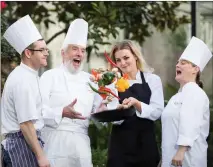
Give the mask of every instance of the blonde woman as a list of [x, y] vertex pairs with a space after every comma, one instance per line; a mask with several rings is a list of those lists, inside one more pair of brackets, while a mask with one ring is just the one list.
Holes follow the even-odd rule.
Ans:
[[120, 103], [123, 105], [134, 106], [136, 110], [135, 115], [130, 118], [123, 121], [119, 124], [113, 124], [108, 153], [107, 167], [137, 167], [141, 166], [150, 167], [157, 167], [159, 160], [159, 155], [157, 145], [155, 138], [154, 121], [159, 118], [164, 107], [164, 102], [162, 85], [161, 80], [158, 76], [152, 73], [152, 69], [148, 67], [139, 50], [131, 41], [126, 40], [116, 44], [113, 48], [110, 55], [112, 59], [118, 66], [122, 73], [128, 74], [130, 87], [124, 92], [118, 94], [120, 98]]

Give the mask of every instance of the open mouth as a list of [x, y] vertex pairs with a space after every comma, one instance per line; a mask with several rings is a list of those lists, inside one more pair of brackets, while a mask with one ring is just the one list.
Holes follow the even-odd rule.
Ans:
[[180, 70], [176, 70], [176, 74], [179, 75], [182, 73]]
[[73, 59], [73, 62], [77, 65], [79, 65], [81, 62], [81, 60], [79, 59]]

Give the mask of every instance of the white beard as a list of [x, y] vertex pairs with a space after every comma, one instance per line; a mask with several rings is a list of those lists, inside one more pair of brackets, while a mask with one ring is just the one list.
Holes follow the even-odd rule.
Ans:
[[71, 62], [71, 60], [70, 60], [66, 62], [64, 62], [64, 64], [68, 71], [72, 74], [76, 74], [83, 70], [84, 61], [81, 62], [80, 67], [76, 69]]

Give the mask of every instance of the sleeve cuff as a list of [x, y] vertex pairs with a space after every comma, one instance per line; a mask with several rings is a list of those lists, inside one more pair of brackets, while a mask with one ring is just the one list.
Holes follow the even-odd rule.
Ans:
[[39, 118], [39, 116], [30, 116], [32, 117], [19, 118], [18, 120], [19, 124], [29, 121], [37, 121]]
[[141, 112], [140, 112], [136, 110], [136, 114], [138, 117], [145, 118], [149, 118], [150, 116], [149, 105], [145, 104], [146, 103], [141, 102]]
[[53, 127], [57, 127], [60, 123], [62, 121], [62, 117], [63, 107], [58, 107], [54, 109], [48, 108], [44, 108], [43, 117], [46, 125]]
[[191, 139], [182, 135], [180, 135], [177, 142], [177, 145], [187, 146], [192, 147], [193, 146], [193, 142], [195, 142]]

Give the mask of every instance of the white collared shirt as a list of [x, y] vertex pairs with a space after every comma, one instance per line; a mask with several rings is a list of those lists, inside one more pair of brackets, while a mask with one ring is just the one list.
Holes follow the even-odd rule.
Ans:
[[[143, 118], [149, 119], [154, 121], [160, 118], [161, 115], [164, 108], [164, 101], [163, 88], [162, 83], [160, 77], [154, 74], [145, 72], [143, 73], [145, 78], [145, 79], [149, 86], [151, 90], [151, 94], [150, 103], [148, 104], [141, 102], [141, 112], [136, 111], [137, 116]], [[139, 70], [136, 75], [136, 80], [129, 80], [130, 86], [131, 86], [135, 83], [142, 83], [141, 75]]]
[[184, 157], [183, 163], [183, 167], [207, 167], [207, 151], [208, 145], [206, 139], [209, 133], [210, 114], [209, 107], [209, 100], [205, 92], [194, 82], [190, 82], [185, 84], [182, 89], [170, 99], [162, 114], [161, 120], [162, 124], [162, 167], [170, 167], [172, 159], [175, 155], [179, 147], [179, 145], [184, 146], [188, 146], [191, 148], [185, 152]]
[[[144, 77], [149, 86], [151, 90], [151, 92], [150, 103], [148, 104], [141, 102], [141, 112], [137, 111], [136, 110], [136, 115], [139, 117], [149, 119], [154, 121], [158, 119], [159, 119], [164, 108], [164, 100], [162, 83], [160, 77], [154, 74], [150, 73], [144, 72]], [[139, 70], [136, 75], [136, 80], [128, 80], [128, 81], [131, 87], [134, 83], [142, 83], [141, 75]], [[114, 106], [115, 109], [116, 107], [115, 105], [109, 106], [111, 105], [110, 103], [108, 108], [112, 109]], [[124, 121], [116, 121], [115, 123], [119, 124], [123, 122]], [[114, 101], [119, 101], [116, 99], [114, 99]], [[116, 102], [113, 103], [116, 104]], [[112, 85], [111, 88], [113, 87]], [[114, 91], [115, 93], [115, 90]], [[118, 102], [117, 103], [118, 105]]]
[[22, 63], [18, 66], [12, 71], [8, 77], [6, 82], [4, 88], [1, 101], [1, 105], [2, 127], [2, 134], [4, 134], [16, 132], [20, 130], [20, 123], [21, 123], [32, 120], [36, 129], [42, 129], [43, 125], [42, 117], [41, 112], [41, 96], [39, 92], [39, 82], [38, 71], [36, 71], [32, 69], [26, 65]]

